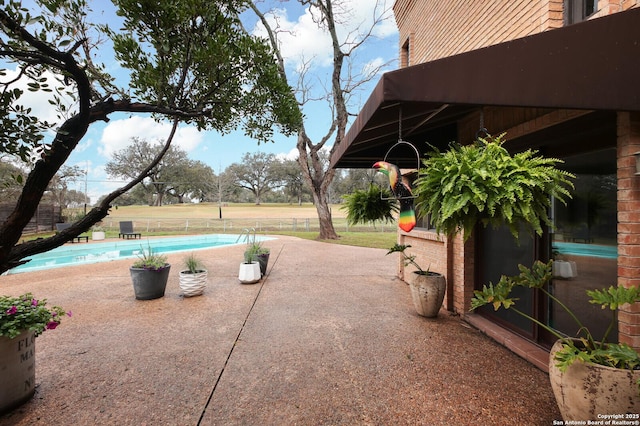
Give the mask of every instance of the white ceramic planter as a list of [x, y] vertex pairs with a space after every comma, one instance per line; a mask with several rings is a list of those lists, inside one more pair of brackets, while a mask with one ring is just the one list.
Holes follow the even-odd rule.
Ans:
[[239, 271], [239, 281], [244, 284], [248, 284], [255, 283], [259, 281], [261, 277], [260, 264], [257, 262], [253, 262], [249, 264], [244, 262], [240, 264]]
[[92, 231], [92, 240], [96, 241], [99, 240], [104, 240], [105, 238], [105, 232], [103, 231]]
[[566, 278], [572, 278], [577, 277], [577, 267], [576, 262], [572, 261], [554, 260], [552, 267], [553, 275], [555, 277], [568, 279]]
[[7, 412], [30, 399], [34, 395], [35, 389], [35, 332], [26, 330], [16, 337], [12, 339], [4, 336], [0, 337], [0, 414]]
[[191, 273], [186, 270], [179, 273], [179, 283], [181, 291], [183, 296], [187, 297], [191, 297], [195, 296], [202, 295], [206, 287], [208, 276], [208, 272], [205, 270], [195, 273]]

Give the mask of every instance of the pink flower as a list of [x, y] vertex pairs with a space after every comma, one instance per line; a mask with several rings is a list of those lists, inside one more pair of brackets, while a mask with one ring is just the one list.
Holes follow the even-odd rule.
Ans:
[[17, 307], [15, 306], [11, 306], [6, 312], [6, 314], [11, 315], [15, 314], [17, 311]]
[[69, 317], [73, 316], [72, 315], [72, 311], [68, 311], [67, 313], [66, 311], [66, 315]]
[[31, 304], [31, 305], [35, 307], [36, 306], [38, 305], [38, 300], [34, 299], [32, 299]]
[[52, 330], [56, 328], [59, 324], [59, 323], [55, 321], [51, 321], [46, 325], [46, 329], [48, 330]]

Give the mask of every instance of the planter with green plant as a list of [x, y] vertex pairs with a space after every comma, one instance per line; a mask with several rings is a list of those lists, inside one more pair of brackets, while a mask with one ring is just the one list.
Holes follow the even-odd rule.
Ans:
[[170, 264], [166, 262], [167, 256], [155, 253], [149, 245], [147, 250], [142, 249], [137, 261], [130, 267], [130, 273], [132, 280], [136, 299], [141, 300], [149, 300], [159, 298], [164, 296], [170, 269]]
[[244, 254], [245, 258], [249, 257], [251, 259], [259, 263], [261, 276], [264, 276], [266, 273], [269, 259], [270, 255], [270, 249], [262, 245], [262, 242], [253, 240], [255, 241], [248, 244]]
[[36, 337], [45, 331], [55, 329], [60, 323], [64, 316], [71, 316], [71, 311], [67, 312], [58, 306], [48, 307], [46, 299], [38, 300], [30, 292], [17, 297], [11, 296], [0, 296], [0, 370], [1, 374], [0, 387], [0, 414], [8, 411], [29, 400], [35, 392], [35, 343]]
[[342, 196], [344, 203], [341, 209], [347, 212], [346, 220], [349, 225], [366, 224], [372, 223], [375, 227], [376, 222], [389, 223], [396, 220], [395, 215], [399, 210], [398, 203], [389, 190], [384, 189], [372, 182], [366, 190], [356, 190], [349, 194]]
[[208, 276], [208, 272], [201, 261], [193, 252], [184, 259], [184, 269], [179, 274], [179, 283], [181, 290], [183, 296], [188, 297], [202, 295], [206, 287]]
[[476, 224], [496, 226], [507, 225], [513, 236], [517, 239], [522, 224], [541, 236], [544, 225], [552, 226], [547, 212], [551, 204], [551, 196], [564, 203], [566, 198], [570, 198], [569, 188], [573, 187], [571, 182], [572, 174], [554, 167], [562, 160], [540, 157], [535, 150], [528, 150], [512, 155], [503, 147], [502, 135], [495, 138], [479, 138], [474, 144], [462, 146], [454, 143], [448, 151], [442, 152], [434, 148], [423, 161], [415, 186], [417, 210], [423, 215], [430, 214], [430, 220], [438, 232], [449, 236], [462, 232], [466, 241]]
[[238, 278], [239, 276], [239, 281], [243, 284], [251, 284], [256, 283], [261, 279], [260, 263], [256, 260], [254, 260], [254, 256], [258, 254], [253, 250], [249, 249], [244, 252], [244, 261], [240, 264]]
[[[489, 136], [467, 146], [454, 146], [446, 153], [435, 150], [425, 158], [416, 183], [417, 208], [421, 215], [428, 214], [437, 231], [452, 236], [461, 232], [464, 240], [468, 239], [476, 224], [499, 226], [506, 224], [516, 239], [522, 226], [541, 236], [544, 226], [553, 226], [548, 214], [552, 197], [563, 203], [569, 198], [573, 175], [555, 167], [561, 160], [540, 157], [536, 151], [530, 150], [512, 155], [503, 147], [502, 136], [495, 138]], [[638, 413], [640, 405], [638, 390], [638, 353], [627, 345], [606, 343], [606, 334], [599, 343], [572, 313], [568, 312], [579, 324], [577, 340], [561, 333], [531, 317], [527, 317], [558, 338], [550, 357], [550, 377], [558, 405], [565, 420], [597, 420], [597, 415], [607, 413]], [[546, 290], [545, 286], [552, 277], [552, 261], [547, 264], [537, 261], [530, 270], [520, 264], [521, 275], [514, 277], [503, 277], [498, 284], [485, 285], [482, 291], [477, 291], [472, 302], [473, 310], [485, 304], [492, 304], [494, 308], [517, 309], [513, 306], [515, 299], [510, 294], [514, 288], [524, 286], [545, 292], [549, 298], [566, 310], [565, 305]], [[592, 301], [615, 312], [622, 303], [638, 303], [638, 288], [612, 287], [591, 292]], [[608, 383], [603, 389], [596, 387], [597, 382]], [[607, 390], [615, 390], [614, 395], [607, 394]], [[598, 401], [605, 401], [605, 406], [599, 405]], [[614, 378], [609, 382], [609, 372]]]
[[[640, 412], [640, 355], [626, 343], [608, 343], [609, 335], [617, 319], [616, 312], [622, 304], [640, 302], [640, 289], [636, 287], [627, 288], [619, 286], [587, 291], [591, 303], [611, 311], [611, 319], [607, 330], [603, 336], [594, 337], [590, 331], [566, 305], [547, 290], [547, 283], [551, 280], [553, 273], [552, 261], [545, 263], [536, 260], [531, 269], [519, 265], [520, 275], [511, 277], [503, 276], [497, 284], [490, 283], [474, 293], [472, 301], [472, 310], [491, 304], [495, 310], [508, 309], [535, 323], [553, 335], [558, 339], [551, 350], [549, 368], [551, 385], [564, 421], [584, 421], [597, 419], [599, 414], [612, 413], [623, 414]], [[531, 288], [544, 293], [547, 297], [564, 310], [575, 323], [578, 331], [577, 336], [566, 336], [544, 323], [528, 315], [516, 307], [517, 298], [512, 297], [513, 289], [518, 287]]]
[[401, 245], [397, 243], [387, 251], [387, 255], [397, 252], [401, 254], [403, 262], [405, 267], [411, 265], [417, 269], [413, 273], [413, 278], [408, 281], [414, 307], [419, 315], [427, 317], [437, 317], [443, 302], [446, 291], [446, 280], [444, 275], [428, 270], [423, 270], [415, 260], [416, 256], [407, 254], [406, 250], [412, 246], [408, 245]]

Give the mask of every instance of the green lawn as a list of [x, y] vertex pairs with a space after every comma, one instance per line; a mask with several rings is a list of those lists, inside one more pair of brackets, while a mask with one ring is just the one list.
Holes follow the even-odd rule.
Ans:
[[390, 248], [397, 242], [397, 234], [393, 232], [339, 232], [340, 239], [336, 240], [317, 240], [318, 234], [317, 232], [289, 232], [277, 233], [273, 232], [272, 234], [288, 235], [311, 240], [315, 240], [337, 244], [386, 249]]

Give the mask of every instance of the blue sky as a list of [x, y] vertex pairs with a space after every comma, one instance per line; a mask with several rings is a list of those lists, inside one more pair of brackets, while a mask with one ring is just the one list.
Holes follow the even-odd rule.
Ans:
[[[157, 124], [149, 116], [139, 115], [112, 114], [108, 123], [99, 122], [92, 125], [83, 140], [68, 160], [67, 165], [76, 165], [89, 172], [85, 181], [78, 181], [74, 189], [84, 192], [85, 184], [92, 203], [97, 197], [122, 184], [110, 181], [104, 170], [104, 166], [114, 152], [126, 147], [134, 135], [151, 141], [162, 140], [169, 134], [170, 124]], [[282, 38], [282, 51], [288, 70], [299, 69], [303, 60], [310, 64], [307, 78], [314, 84], [314, 88], [320, 91], [329, 86], [327, 78], [331, 72], [331, 46], [327, 35], [318, 29], [308, 10], [295, 1], [268, 0], [258, 4], [262, 11], [266, 10], [265, 6], [270, 1], [275, 7], [272, 17], [277, 17], [280, 26], [288, 31]], [[260, 144], [237, 131], [224, 136], [214, 132], [199, 132], [193, 127], [181, 126], [173, 143], [188, 152], [190, 158], [200, 160], [212, 167], [217, 174], [233, 163], [240, 162], [243, 153], [262, 151], [292, 158], [297, 156], [295, 149], [296, 138], [275, 134], [273, 143]], [[375, 36], [357, 50], [357, 57], [354, 63], [354, 72], [360, 72], [368, 67], [389, 63], [385, 70], [397, 68], [398, 44], [397, 28], [390, 9], [394, 0], [377, 0], [346, 0], [341, 8], [334, 0], [334, 9], [342, 11], [341, 21], [348, 24], [340, 25], [339, 32], [343, 40], [365, 30], [370, 24], [375, 11], [387, 10], [389, 18], [374, 31]], [[327, 102], [316, 102], [305, 107], [304, 112], [308, 118], [305, 122], [309, 135], [315, 140], [324, 135], [330, 124]], [[115, 14], [113, 5], [107, 0], [90, 1], [95, 19], [108, 23], [114, 28], [118, 28], [118, 18]], [[108, 43], [101, 48], [98, 60], [106, 65], [107, 70], [120, 82], [126, 81], [126, 74], [113, 58]], [[379, 78], [375, 77], [355, 94], [350, 102], [350, 112], [357, 113]], [[41, 99], [34, 99], [34, 107], [42, 117], [55, 117], [55, 111], [47, 109], [49, 104]], [[246, 28], [259, 33], [255, 17], [247, 12], [244, 22]], [[290, 84], [295, 85], [295, 73], [289, 72]]]

